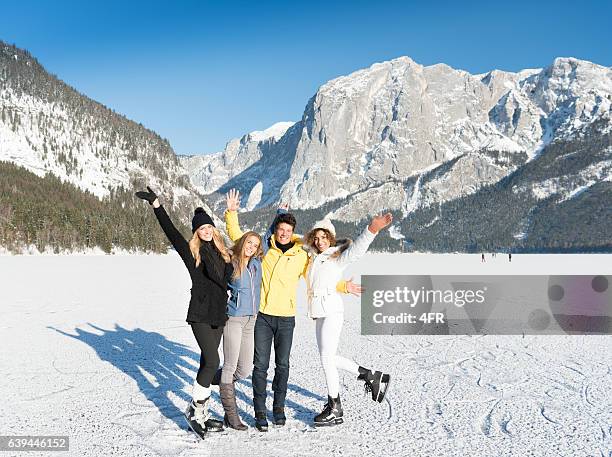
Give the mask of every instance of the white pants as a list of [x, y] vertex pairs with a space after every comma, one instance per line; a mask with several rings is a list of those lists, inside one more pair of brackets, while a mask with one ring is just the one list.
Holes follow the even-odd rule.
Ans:
[[358, 364], [351, 360], [341, 356], [336, 355], [343, 323], [343, 313], [334, 313], [322, 318], [316, 318], [316, 336], [319, 353], [326, 380], [329, 395], [333, 398], [337, 398], [339, 394], [339, 382], [338, 367], [355, 375], [359, 375]]

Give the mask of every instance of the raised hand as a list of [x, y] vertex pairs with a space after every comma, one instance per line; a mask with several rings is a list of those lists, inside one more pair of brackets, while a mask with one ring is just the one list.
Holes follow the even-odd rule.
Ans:
[[289, 210], [289, 204], [287, 203], [280, 203], [279, 205], [279, 209], [283, 209], [287, 211]]
[[371, 232], [375, 234], [377, 233], [391, 224], [393, 220], [392, 213], [387, 213], [384, 215], [379, 215], [374, 217], [368, 227]]
[[158, 198], [155, 192], [148, 186], [147, 187], [148, 192], [143, 191], [139, 191], [134, 194], [139, 198], [148, 201], [149, 205], [153, 205], [154, 201]]
[[346, 288], [347, 292], [355, 296], [359, 296], [366, 290], [360, 285], [362, 284], [355, 283], [353, 282], [353, 278], [351, 277], [350, 279], [346, 281]]
[[239, 209], [240, 205], [240, 196], [239, 191], [235, 189], [231, 189], [226, 195], [226, 198], [227, 210], [232, 211], [236, 211]]

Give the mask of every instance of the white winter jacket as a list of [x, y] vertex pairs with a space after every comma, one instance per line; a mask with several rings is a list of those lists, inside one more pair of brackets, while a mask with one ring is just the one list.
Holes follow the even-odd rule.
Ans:
[[[338, 246], [330, 247], [320, 254], [311, 254], [306, 276], [308, 303], [308, 316], [312, 318], [324, 317], [330, 314], [343, 312], [343, 304], [341, 294], [337, 292], [336, 285], [342, 278], [343, 272], [348, 265], [362, 257], [376, 236], [366, 227], [359, 237], [353, 242], [348, 241]], [[333, 256], [339, 251], [339, 255]]]

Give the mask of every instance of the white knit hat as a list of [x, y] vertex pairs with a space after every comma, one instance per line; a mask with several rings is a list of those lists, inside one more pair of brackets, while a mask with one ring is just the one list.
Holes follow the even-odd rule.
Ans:
[[327, 230], [335, 237], [336, 235], [335, 228], [332, 223], [329, 219], [323, 219], [323, 220], [316, 222], [312, 230], [323, 229]]

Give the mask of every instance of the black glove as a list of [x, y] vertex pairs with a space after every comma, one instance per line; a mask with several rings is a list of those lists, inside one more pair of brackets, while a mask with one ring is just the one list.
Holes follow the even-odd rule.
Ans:
[[152, 205], [154, 201], [158, 198], [154, 191], [148, 186], [147, 187], [148, 192], [142, 191], [136, 192], [135, 195], [139, 198], [148, 201], [150, 205]]

